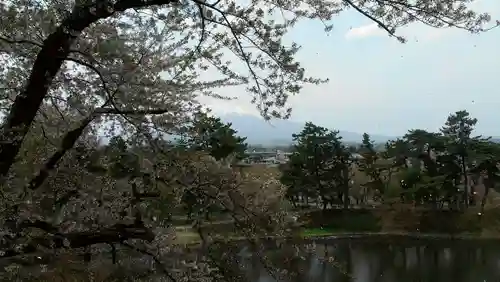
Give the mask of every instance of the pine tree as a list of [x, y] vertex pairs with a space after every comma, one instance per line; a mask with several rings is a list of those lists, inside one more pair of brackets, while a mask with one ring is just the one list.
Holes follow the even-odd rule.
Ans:
[[[341, 200], [346, 208], [349, 203], [348, 199], [350, 159], [350, 154], [347, 147], [343, 145], [337, 131], [331, 131], [323, 127], [308, 122], [300, 133], [292, 135], [295, 143], [293, 153], [290, 159], [290, 164], [283, 174], [282, 181], [293, 189], [294, 193], [299, 191], [308, 198], [313, 197], [320, 197], [322, 201], [324, 210], [329, 205], [333, 205], [336, 200]], [[293, 179], [303, 187], [298, 189], [296, 185], [289, 186]]]
[[468, 112], [464, 110], [461, 110], [449, 115], [445, 124], [441, 131], [445, 138], [447, 151], [454, 158], [461, 170], [463, 189], [463, 199], [465, 207], [467, 208], [472, 198], [473, 200], [472, 194], [475, 191], [470, 191], [469, 182], [468, 167], [470, 166], [469, 161], [469, 155], [477, 142], [480, 140], [480, 137], [472, 137], [471, 135], [477, 122], [477, 118], [472, 118]]
[[231, 155], [234, 155], [236, 160], [242, 160], [245, 156], [245, 152], [247, 148], [247, 144], [245, 143], [246, 137], [237, 136], [237, 131], [233, 129], [231, 123], [223, 123], [220, 118], [207, 115], [203, 113], [196, 118], [190, 131], [193, 133], [186, 142], [193, 149], [207, 152], [218, 161], [226, 158]]

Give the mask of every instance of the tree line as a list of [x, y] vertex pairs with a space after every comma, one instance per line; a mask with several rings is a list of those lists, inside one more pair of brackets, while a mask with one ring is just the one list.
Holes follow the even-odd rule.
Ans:
[[[336, 206], [348, 208], [354, 204], [365, 204], [369, 201], [376, 204], [399, 202], [438, 209], [453, 209], [462, 210], [470, 206], [480, 205], [483, 210], [490, 190], [495, 189], [500, 179], [497, 165], [500, 160], [500, 145], [492, 141], [490, 137], [474, 136], [474, 128], [478, 121], [466, 111], [462, 110], [449, 115], [439, 132], [432, 132], [421, 129], [411, 129], [402, 137], [387, 142], [382, 150], [370, 138], [369, 133], [364, 133], [360, 145], [344, 144], [338, 131], [329, 129], [307, 122], [301, 132], [293, 134], [293, 144], [288, 151], [292, 152], [287, 163], [280, 166], [280, 182], [287, 187], [287, 199], [295, 206], [320, 206], [324, 209]], [[217, 160], [224, 159], [231, 155], [235, 156], [228, 164], [236, 162], [244, 158], [247, 145], [244, 138], [239, 136], [229, 123], [224, 124], [219, 118], [205, 115], [200, 117], [196, 126], [199, 134], [189, 139], [182, 139], [177, 143], [192, 149], [206, 151]], [[481, 192], [475, 191], [479, 184], [485, 189]]]
[[[338, 132], [308, 122], [302, 131], [293, 135], [294, 141], [293, 153], [288, 163], [281, 167], [282, 174], [281, 181], [288, 187], [287, 197], [294, 205], [303, 204], [307, 205], [311, 199], [319, 199], [323, 207], [341, 204], [345, 209], [351, 205], [352, 194], [361, 189], [364, 194], [368, 194], [378, 203], [383, 203], [390, 198], [397, 198], [399, 202], [435, 208], [465, 209], [469, 206], [478, 204], [478, 198], [475, 188], [478, 184], [484, 184], [485, 190], [479, 202], [484, 209], [489, 190], [497, 187], [500, 179], [498, 173], [498, 163], [500, 159], [500, 145], [487, 138], [473, 134], [477, 119], [471, 117], [467, 111], [458, 111], [449, 116], [439, 132], [432, 132], [421, 129], [410, 129], [403, 137], [387, 142], [384, 150], [378, 151], [366, 132], [360, 145], [354, 150], [343, 144]], [[360, 154], [361, 158], [352, 157], [353, 150]]]

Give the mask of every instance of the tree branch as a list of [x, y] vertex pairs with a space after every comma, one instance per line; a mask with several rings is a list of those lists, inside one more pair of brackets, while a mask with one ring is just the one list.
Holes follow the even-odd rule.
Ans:
[[76, 5], [72, 13], [59, 25], [57, 29], [44, 40], [41, 49], [36, 58], [30, 75], [23, 91], [16, 97], [0, 133], [0, 178], [4, 179], [13, 164], [28, 131], [56, 75], [71, 51], [71, 46], [85, 28], [102, 19], [108, 18], [117, 12], [122, 12], [131, 8], [142, 8], [150, 6], [171, 4], [175, 0], [156, 0], [142, 1], [132, 0], [106, 1], [102, 0], [90, 5]]
[[97, 114], [110, 114], [131, 115], [153, 115], [164, 114], [170, 111], [167, 109], [153, 109], [141, 110], [127, 109], [107, 108], [98, 108], [100, 109], [96, 109], [94, 113]]
[[12, 39], [10, 39], [6, 37], [0, 36], [0, 41], [3, 41], [10, 44], [28, 44], [36, 46], [41, 48], [43, 45], [38, 42], [32, 41], [33, 40], [22, 39], [18, 40]]
[[400, 42], [404, 42], [404, 38], [401, 37], [396, 35], [394, 30], [390, 28], [379, 20], [372, 16], [349, 0], [344, 0], [345, 4], [346, 3], [364, 16], [376, 23], [379, 27], [385, 30], [389, 35], [389, 36], [397, 38]]
[[153, 232], [143, 225], [131, 224], [117, 224], [111, 227], [105, 228], [99, 230], [69, 233], [56, 233], [57, 228], [45, 222], [39, 221], [27, 222], [23, 223], [23, 227], [34, 227], [49, 233], [55, 233], [52, 237], [42, 237], [34, 238], [32, 242], [21, 248], [14, 248], [3, 250], [2, 254], [0, 258], [5, 258], [34, 253], [39, 251], [38, 245], [40, 245], [54, 249], [58, 249], [67, 247], [72, 248], [80, 248], [103, 243], [109, 244], [122, 242], [131, 239], [139, 239], [151, 242], [155, 236]]
[[47, 160], [42, 168], [35, 177], [31, 180], [27, 186], [28, 189], [33, 190], [38, 189], [49, 175], [50, 171], [54, 169], [58, 163], [66, 153], [66, 152], [72, 148], [85, 129], [90, 123], [93, 119], [92, 117], [88, 117], [81, 122], [80, 126], [68, 132], [63, 138], [61, 147]]
[[[68, 240], [70, 248], [78, 248], [103, 243], [118, 243], [130, 239], [141, 239], [150, 242], [154, 239], [155, 236], [153, 232], [148, 229], [144, 226], [140, 227], [134, 224], [133, 225], [117, 224], [115, 226], [98, 231], [91, 231], [60, 235], [61, 237]], [[57, 245], [58, 247], [62, 247], [64, 245]]]

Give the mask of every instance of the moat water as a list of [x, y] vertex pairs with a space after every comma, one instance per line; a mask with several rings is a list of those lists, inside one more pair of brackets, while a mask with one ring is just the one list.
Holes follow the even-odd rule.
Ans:
[[[469, 240], [465, 241], [435, 240], [393, 240], [389, 238], [385, 240], [373, 240], [369, 239], [359, 240], [334, 240], [317, 243], [313, 252], [305, 256], [300, 263], [294, 265], [296, 274], [293, 279], [289, 278], [295, 282], [496, 282], [500, 281], [500, 244], [496, 241], [478, 241]], [[260, 282], [271, 282], [276, 281], [261, 264], [257, 258], [246, 255], [242, 262], [251, 281]]]

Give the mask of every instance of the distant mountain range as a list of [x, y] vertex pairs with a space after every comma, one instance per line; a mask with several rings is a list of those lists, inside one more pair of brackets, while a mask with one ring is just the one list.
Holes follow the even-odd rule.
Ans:
[[[238, 135], [247, 137], [247, 143], [254, 145], [266, 145], [270, 146], [285, 145], [292, 143], [292, 134], [300, 132], [303, 128], [306, 122], [299, 122], [288, 120], [272, 120], [268, 122], [257, 116], [241, 114], [228, 114], [219, 117], [225, 122], [231, 122], [234, 129], [238, 131]], [[349, 143], [360, 143], [362, 139], [362, 133], [353, 132], [340, 130], [339, 135], [342, 136], [344, 142]], [[378, 135], [369, 133], [372, 139], [376, 143], [384, 143], [397, 137], [391, 136]]]

